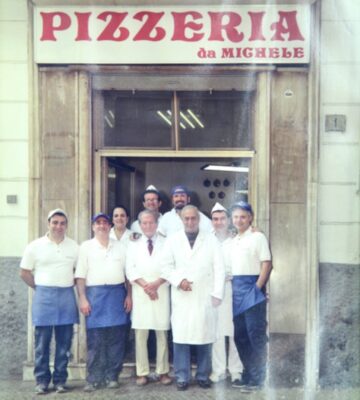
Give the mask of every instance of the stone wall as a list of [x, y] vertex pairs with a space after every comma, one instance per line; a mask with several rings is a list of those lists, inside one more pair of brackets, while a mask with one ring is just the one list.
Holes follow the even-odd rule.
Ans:
[[9, 379], [22, 377], [22, 366], [27, 356], [27, 297], [28, 291], [26, 285], [20, 278], [18, 273], [20, 258], [0, 258], [0, 319], [2, 322], [0, 326], [0, 379]]
[[347, 387], [360, 385], [360, 280], [360, 266], [356, 265], [349, 265], [325, 264], [320, 264], [320, 352], [320, 386], [338, 386]]

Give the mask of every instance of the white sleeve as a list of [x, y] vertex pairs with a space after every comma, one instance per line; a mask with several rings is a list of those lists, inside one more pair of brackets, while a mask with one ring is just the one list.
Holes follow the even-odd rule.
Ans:
[[175, 257], [172, 246], [172, 237], [166, 240], [163, 248], [161, 260], [161, 273], [160, 277], [168, 281], [172, 286], [178, 287], [181, 282], [185, 277], [182, 269], [176, 269], [176, 262]]
[[79, 251], [79, 255], [75, 271], [75, 278], [79, 278], [86, 279], [88, 271], [89, 266], [88, 265], [88, 247], [87, 242], [85, 242], [80, 245]]
[[21, 269], [30, 270], [30, 271], [34, 270], [35, 266], [36, 259], [35, 256], [33, 249], [34, 246], [31, 242], [30, 244], [26, 246], [23, 256], [20, 263], [20, 267]]
[[271, 259], [271, 253], [269, 247], [268, 242], [264, 234], [263, 234], [259, 232], [260, 236], [259, 237], [258, 244], [257, 248], [259, 256], [259, 260], [262, 262], [263, 261], [270, 261]]

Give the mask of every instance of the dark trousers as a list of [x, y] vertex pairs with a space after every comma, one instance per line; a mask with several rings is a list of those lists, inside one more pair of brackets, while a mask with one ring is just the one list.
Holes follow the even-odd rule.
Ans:
[[[175, 376], [177, 382], [186, 382], [188, 383], [191, 379], [191, 345], [185, 344], [173, 343], [173, 359]], [[211, 370], [211, 354], [212, 344], [206, 344], [204, 345], [192, 345], [196, 350], [197, 369], [195, 378], [198, 380], [207, 380], [210, 374]]]
[[102, 384], [106, 382], [118, 380], [118, 376], [122, 369], [124, 357], [127, 334], [127, 325], [118, 326], [99, 328], [95, 328], [87, 329], [87, 382], [97, 384]]
[[[35, 326], [35, 364], [34, 373], [37, 384], [43, 384], [48, 386], [52, 379], [54, 385], [65, 384], [68, 375], [67, 371], [67, 367], [70, 355], [71, 344], [73, 335], [73, 324], [69, 325], [47, 326]], [[50, 350], [50, 346], [53, 330], [55, 333], [55, 349], [54, 370], [52, 375], [49, 366]]]
[[242, 313], [234, 317], [234, 338], [237, 349], [244, 368], [243, 375], [244, 380], [251, 384], [258, 385], [262, 385], [265, 380], [266, 371], [267, 343], [268, 339], [266, 333], [267, 322], [266, 319], [266, 302], [264, 301], [254, 306]]

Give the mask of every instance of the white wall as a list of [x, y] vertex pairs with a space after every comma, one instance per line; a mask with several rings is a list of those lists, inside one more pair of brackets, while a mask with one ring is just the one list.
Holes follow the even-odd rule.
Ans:
[[[351, 0], [322, 0], [321, 15], [321, 27], [320, 112], [320, 179], [319, 202], [319, 236], [320, 262], [327, 263], [360, 264], [359, 250], [360, 246], [360, 143], [360, 54], [359, 50], [360, 42], [360, 2]], [[341, 114], [346, 116], [346, 132], [325, 132], [325, 115]]]
[[[28, 133], [29, 129], [28, 122], [28, 64], [27, 31], [28, 27], [27, 0], [0, 0], [0, 74], [1, 78], [0, 85], [0, 227], [0, 257], [21, 256], [28, 239]], [[7, 195], [17, 195], [17, 204], [7, 204]]]

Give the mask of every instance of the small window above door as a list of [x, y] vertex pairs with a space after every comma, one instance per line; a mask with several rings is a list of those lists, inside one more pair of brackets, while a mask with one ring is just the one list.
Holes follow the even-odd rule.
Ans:
[[93, 90], [93, 102], [95, 145], [96, 149], [106, 148], [147, 149], [188, 150], [237, 150], [253, 150], [253, 140], [254, 100], [256, 91], [252, 90], [214, 90], [179, 91], [163, 90]]
[[161, 148], [172, 148], [172, 124], [171, 120], [172, 92], [136, 91], [137, 92], [125, 91], [112, 91], [103, 93], [104, 103], [104, 114], [103, 118], [104, 134], [103, 143], [105, 147], [115, 147], [140, 148], [146, 147]]

